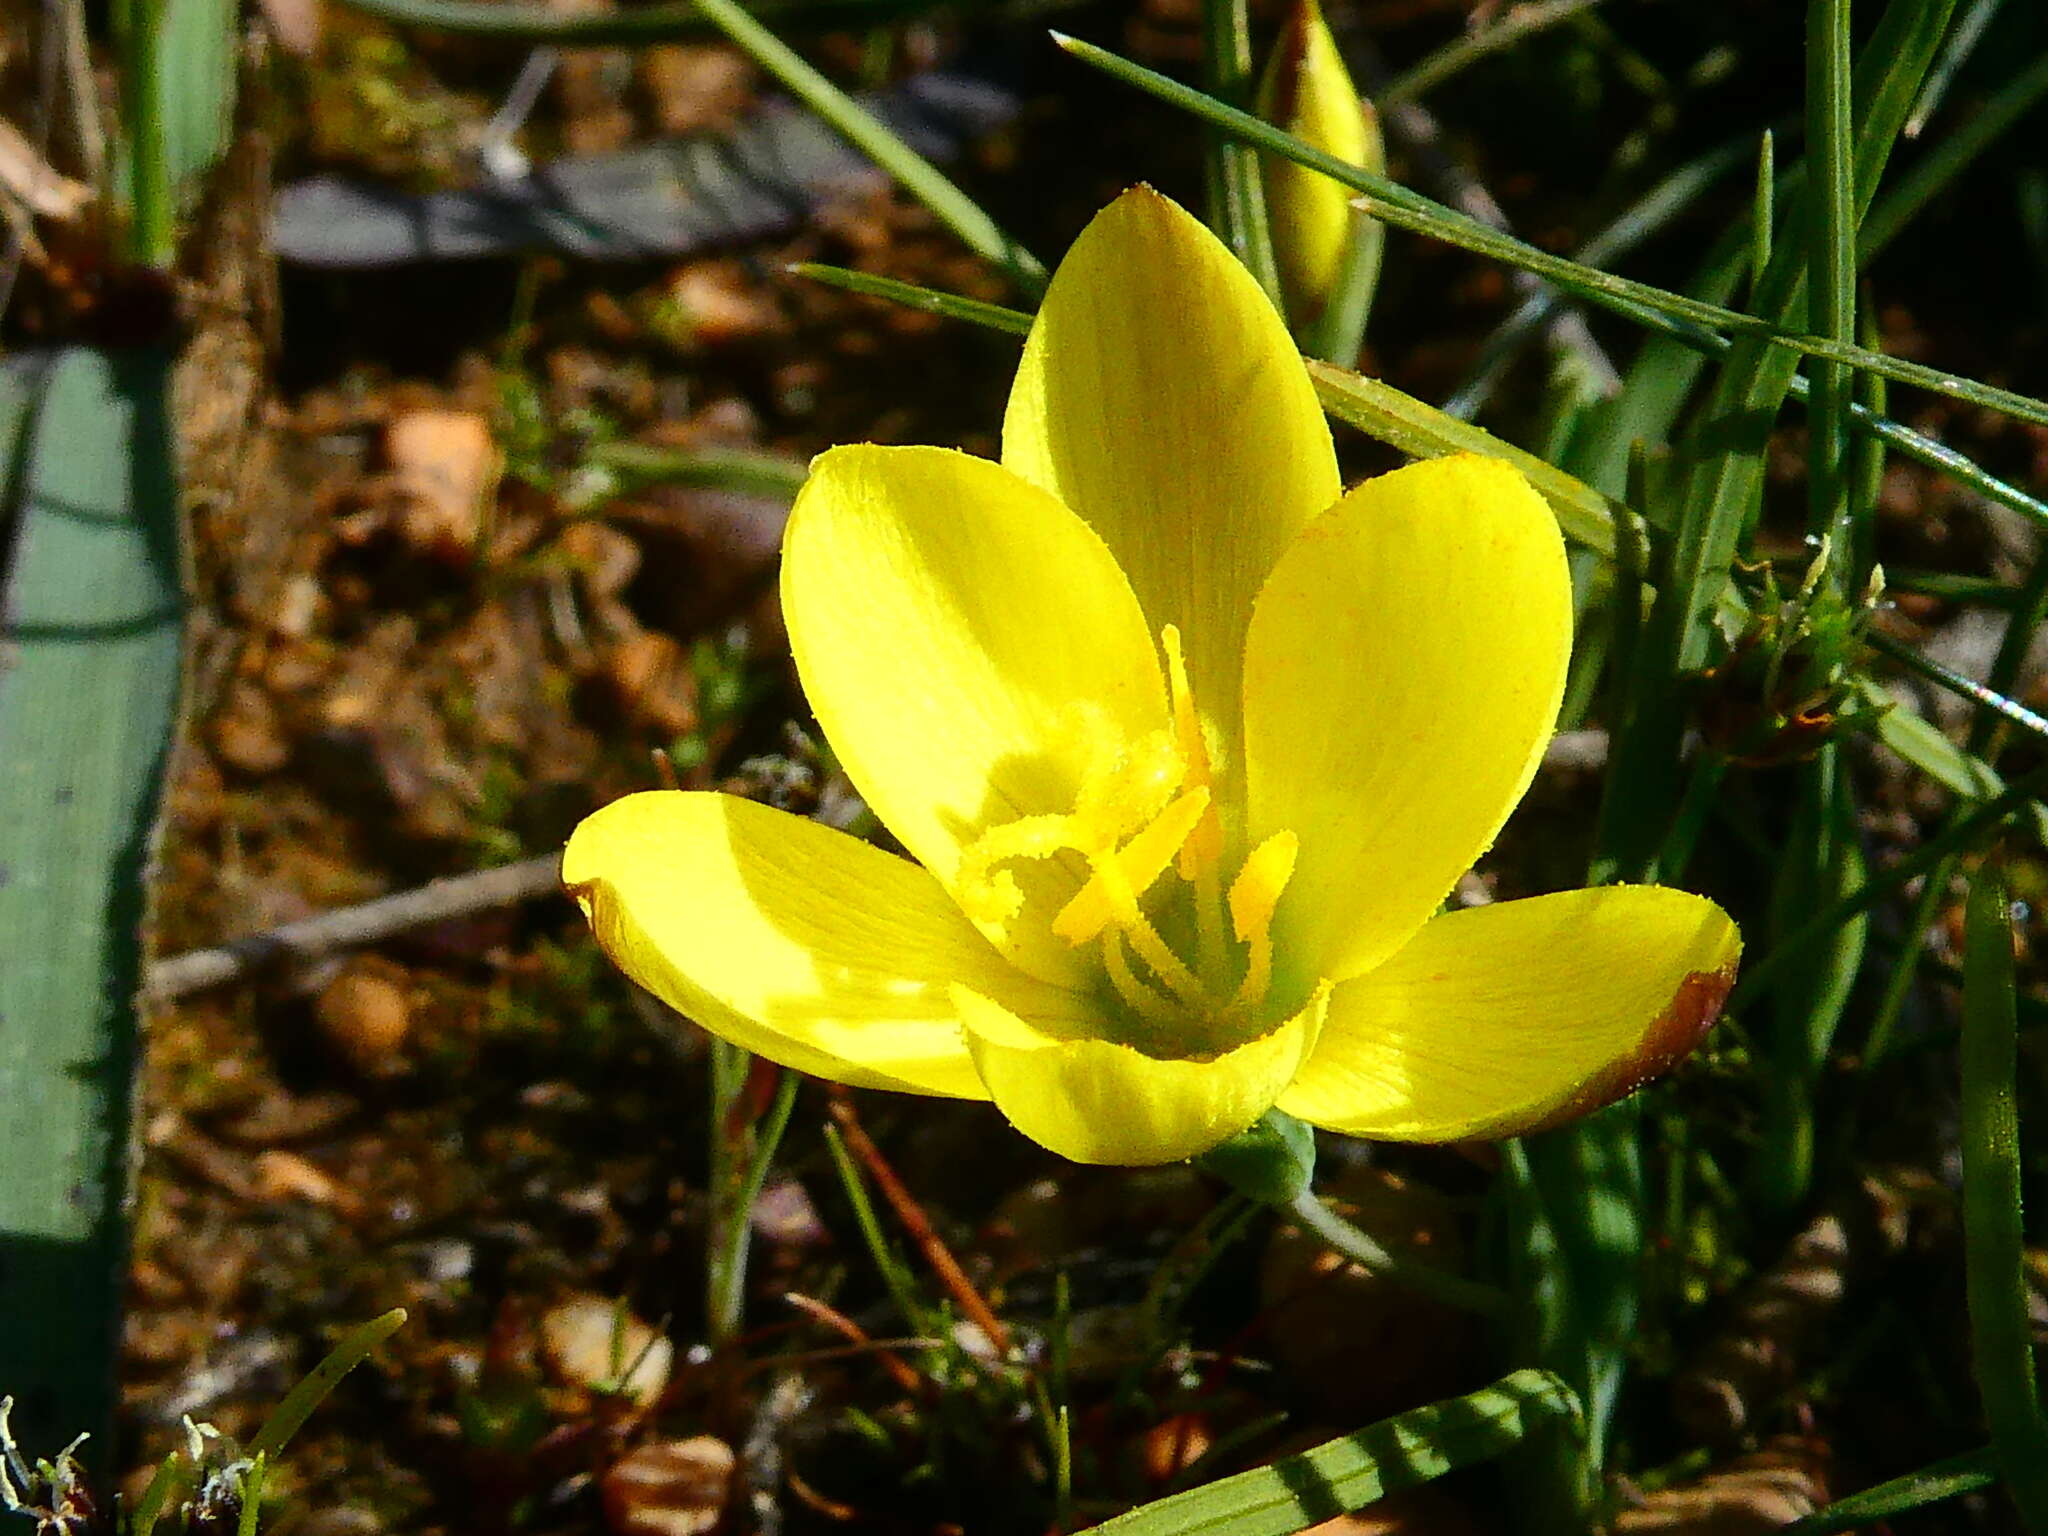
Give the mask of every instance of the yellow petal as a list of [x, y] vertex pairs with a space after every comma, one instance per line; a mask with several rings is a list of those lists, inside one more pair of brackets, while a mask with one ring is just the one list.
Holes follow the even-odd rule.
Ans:
[[[1167, 723], [1167, 703], [1153, 637], [1125, 579], [1100, 538], [1057, 500], [993, 463], [946, 449], [857, 446], [821, 454], [794, 506], [785, 539], [781, 594], [793, 652], [809, 703], [850, 777], [885, 824], [942, 882], [953, 888], [962, 849], [987, 827], [1028, 816], [1070, 813], [1091, 761]], [[1012, 954], [1016, 962], [1053, 981], [1079, 977], [1078, 958], [1039, 924]], [[1057, 911], [1086, 874], [1039, 866], [1015, 871], [1034, 899]], [[1033, 881], [1063, 879], [1057, 889], [1034, 890]]]
[[1330, 435], [1299, 355], [1269, 300], [1230, 252], [1185, 211], [1147, 187], [1124, 195], [1090, 223], [1059, 265], [1030, 333], [1004, 421], [1003, 463], [1061, 498], [1102, 535], [1128, 576], [1154, 629], [1175, 623], [1183, 635], [1194, 696], [1227, 753], [1215, 767], [1226, 806], [1242, 777], [1234, 753], [1244, 632], [1257, 591], [1297, 529], [1336, 499], [1340, 489]]
[[1063, 1156], [1080, 1163], [1140, 1166], [1163, 1164], [1199, 1155], [1235, 1135], [1271, 1107], [1313, 1045], [1328, 993], [1320, 991], [1306, 1009], [1258, 1039], [1207, 1059], [1162, 1060], [1121, 1044], [1027, 1022], [1001, 1004], [973, 991], [970, 984], [955, 991], [973, 1060], [998, 1107], [1020, 1132]]
[[[1384, 153], [1375, 110], [1359, 96], [1316, 0], [1297, 0], [1281, 30], [1260, 91], [1260, 115], [1310, 145], [1348, 164], [1376, 171], [1384, 170]], [[1364, 217], [1351, 206], [1353, 192], [1325, 175], [1269, 154], [1260, 159], [1276, 257], [1289, 308], [1299, 317], [1312, 316], [1326, 302]]]
[[1719, 907], [1703, 898], [1667, 888], [1612, 886], [1460, 910], [1435, 919], [1383, 967], [1337, 986], [1315, 1052], [1278, 1104], [1290, 1114], [1342, 1133], [1393, 1140], [1442, 1141], [1523, 1133], [1573, 1118], [1628, 1094], [1689, 1054], [1712, 1024], [1733, 981], [1741, 946], [1739, 932]]
[[1320, 977], [1340, 981], [1386, 959], [1432, 914], [1458, 877], [1487, 849], [1527, 786], [1556, 720], [1570, 648], [1570, 592], [1562, 540], [1547, 506], [1517, 471], [1493, 459], [1463, 454], [1411, 466], [1363, 483], [1302, 532], [1261, 594], [1247, 645], [1245, 711], [1252, 841], [1286, 829], [1299, 836], [1299, 861], [1275, 923], [1276, 956], [1282, 980], [1301, 990]]
[[656, 792], [629, 795], [579, 824], [564, 854], [563, 876], [609, 957], [635, 981], [713, 1033], [786, 1066], [852, 1085], [974, 1099], [987, 1098], [965, 1046], [948, 987], [960, 981], [1002, 998], [1011, 1009], [1055, 1013], [1080, 1007], [1079, 999], [1021, 977], [974, 932], [928, 872], [844, 834], [755, 803], [715, 794]]

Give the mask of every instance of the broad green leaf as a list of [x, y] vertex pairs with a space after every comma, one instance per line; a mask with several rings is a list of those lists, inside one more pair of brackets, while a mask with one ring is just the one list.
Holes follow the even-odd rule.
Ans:
[[1579, 1420], [1578, 1402], [1562, 1382], [1545, 1371], [1521, 1370], [1480, 1391], [1404, 1413], [1282, 1461], [1162, 1499], [1091, 1528], [1081, 1536], [1287, 1536], [1454, 1469], [1501, 1455], [1549, 1420], [1568, 1430]]
[[11, 361], [2, 373], [18, 419], [26, 380], [41, 372], [28, 433], [0, 435], [20, 452], [0, 477], [13, 490], [0, 636], [0, 925], [8, 951], [0, 982], [0, 1318], [6, 1319], [8, 1387], [19, 1397], [31, 1441], [104, 1428], [109, 1419], [135, 1025], [143, 872], [179, 686], [183, 608], [167, 396], [167, 358], [157, 353], [110, 356], [83, 349]]

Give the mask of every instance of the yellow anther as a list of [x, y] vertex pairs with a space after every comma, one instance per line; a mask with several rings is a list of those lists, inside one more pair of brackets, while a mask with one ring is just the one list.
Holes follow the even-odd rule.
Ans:
[[1291, 830], [1273, 833], [1250, 854], [1230, 890], [1228, 898], [1234, 933], [1240, 942], [1251, 942], [1255, 936], [1267, 932], [1279, 899], [1291, 879], [1298, 852], [1298, 840]]
[[[1185, 769], [1185, 782], [1191, 786], [1209, 786], [1213, 783], [1209, 753], [1187, 675], [1182, 638], [1177, 627], [1170, 624], [1163, 627], [1161, 637], [1167, 660], [1174, 735]], [[1212, 868], [1222, 852], [1221, 825], [1212, 807], [1179, 852], [1178, 872], [1184, 880], [1194, 881], [1203, 870]]]
[[[1105, 856], [1121, 871], [1121, 888], [1131, 893], [1130, 914], [1137, 916], [1136, 902], [1162, 874], [1209, 807], [1209, 791], [1197, 787], [1178, 797], [1121, 849]], [[1091, 940], [1112, 922], [1128, 920], [1112, 901], [1109, 884], [1097, 872], [1052, 921], [1053, 931], [1074, 946]]]
[[1248, 1007], [1262, 1000], [1270, 983], [1273, 948], [1270, 927], [1279, 900], [1291, 878], [1298, 853], [1298, 838], [1288, 830], [1272, 834], [1251, 853], [1229, 891], [1228, 902], [1235, 936], [1249, 947], [1246, 972], [1235, 999], [1235, 1006]]

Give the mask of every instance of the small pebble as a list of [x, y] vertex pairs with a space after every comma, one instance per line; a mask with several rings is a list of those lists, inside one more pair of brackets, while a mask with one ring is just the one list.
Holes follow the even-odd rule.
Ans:
[[543, 1356], [564, 1383], [587, 1388], [620, 1391], [643, 1409], [658, 1400], [667, 1383], [673, 1360], [673, 1343], [609, 1298], [593, 1293], [578, 1293], [552, 1307], [540, 1322]]
[[411, 1032], [411, 1005], [406, 988], [385, 969], [366, 960], [350, 963], [323, 988], [315, 1005], [315, 1016], [324, 1038], [359, 1071], [368, 1076], [387, 1076], [403, 1069], [403, 1051]]
[[680, 1440], [657, 1441], [638, 1447], [612, 1466], [602, 1477], [602, 1497], [610, 1529], [619, 1536], [700, 1536], [719, 1525], [731, 1486], [736, 1460], [732, 1449], [716, 1437], [701, 1436]]

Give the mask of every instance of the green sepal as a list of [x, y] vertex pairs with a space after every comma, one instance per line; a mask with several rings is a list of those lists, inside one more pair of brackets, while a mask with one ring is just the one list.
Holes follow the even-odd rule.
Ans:
[[1249, 1197], [1268, 1204], [1285, 1206], [1310, 1187], [1315, 1167], [1316, 1150], [1312, 1126], [1277, 1109], [1270, 1109], [1253, 1125], [1195, 1160], [1196, 1165]]

